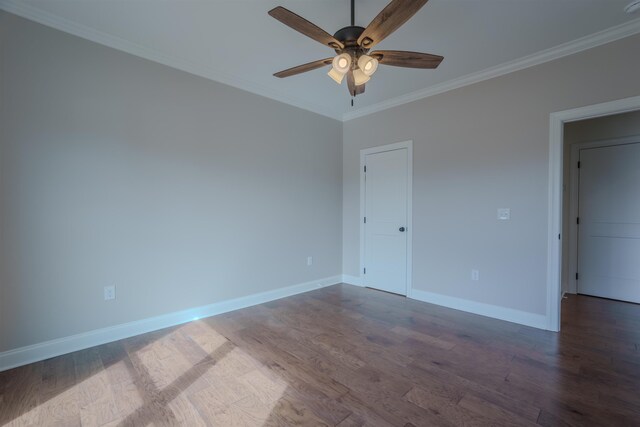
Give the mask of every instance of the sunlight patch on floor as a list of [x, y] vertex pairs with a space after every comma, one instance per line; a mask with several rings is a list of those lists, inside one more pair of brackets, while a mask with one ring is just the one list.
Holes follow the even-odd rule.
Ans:
[[[210, 424], [219, 425], [261, 425], [269, 419], [273, 410], [287, 388], [287, 383], [278, 377], [250, 355], [230, 342], [227, 338], [205, 323], [198, 321], [194, 321], [144, 346], [132, 354], [132, 360], [137, 370], [149, 379], [151, 388], [167, 401], [167, 408], [176, 423], [194, 425], [194, 420], [206, 419]], [[181, 346], [195, 346], [187, 352], [179, 351]], [[198, 360], [187, 360], [185, 354], [194, 355]]]
[[[49, 373], [39, 369], [32, 371], [32, 401], [23, 402], [23, 412], [5, 426], [92, 425], [113, 427], [127, 425], [186, 425], [190, 426], [219, 425], [263, 425], [270, 419], [288, 386], [278, 375], [203, 321], [195, 321], [163, 333], [130, 338], [119, 343], [88, 349], [45, 362]], [[58, 376], [57, 369], [71, 368], [71, 375]], [[71, 356], [71, 367], [59, 362], [68, 361]]]

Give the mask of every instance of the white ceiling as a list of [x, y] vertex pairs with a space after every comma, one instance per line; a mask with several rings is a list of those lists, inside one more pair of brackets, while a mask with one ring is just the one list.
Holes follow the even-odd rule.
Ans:
[[[96, 41], [219, 81], [340, 119], [411, 98], [413, 93], [427, 93], [429, 88], [442, 87], [465, 76], [472, 75], [625, 23], [626, 33], [640, 31], [638, 15], [627, 15], [623, 9], [630, 0], [431, 0], [405, 25], [378, 45], [379, 49], [410, 50], [444, 55], [445, 59], [437, 70], [420, 70], [381, 66], [367, 86], [365, 94], [356, 98], [354, 107], [350, 107], [350, 97], [344, 85], [338, 86], [326, 74], [325, 68], [284, 79], [273, 78], [273, 72], [332, 55], [330, 49], [294, 31], [267, 15], [267, 11], [280, 4], [332, 33], [349, 23], [349, 0], [0, 0], [0, 7], [26, 17]], [[390, 0], [356, 0], [356, 25], [365, 26]]]

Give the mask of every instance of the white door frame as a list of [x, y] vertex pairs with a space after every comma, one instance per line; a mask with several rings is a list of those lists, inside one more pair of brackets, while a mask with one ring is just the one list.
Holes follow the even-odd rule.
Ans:
[[600, 140], [590, 140], [582, 141], [571, 144], [570, 159], [570, 175], [569, 182], [570, 186], [569, 197], [570, 222], [568, 240], [569, 238], [568, 263], [569, 272], [568, 279], [568, 285], [567, 293], [577, 294], [577, 281], [575, 277], [575, 272], [578, 272], [578, 241], [579, 231], [577, 221], [572, 219], [579, 217], [579, 170], [577, 166], [580, 150], [584, 149], [640, 143], [640, 135], [604, 139]]
[[548, 205], [547, 292], [547, 305], [546, 309], [547, 329], [554, 331], [560, 331], [562, 286], [561, 285], [562, 247], [561, 239], [562, 227], [563, 143], [564, 139], [563, 130], [563, 124], [571, 122], [640, 110], [640, 96], [613, 101], [574, 109], [550, 113], [549, 170]]
[[411, 298], [412, 290], [412, 237], [413, 233], [412, 218], [412, 208], [413, 150], [413, 141], [409, 140], [401, 142], [374, 147], [360, 150], [360, 255], [360, 270], [361, 284], [364, 285], [364, 273], [363, 275], [365, 261], [364, 257], [365, 251], [365, 226], [364, 222], [365, 210], [365, 176], [364, 169], [366, 156], [370, 154], [380, 153], [400, 149], [407, 149], [408, 160], [407, 179], [407, 223], [406, 227], [407, 231], [407, 275], [406, 296]]

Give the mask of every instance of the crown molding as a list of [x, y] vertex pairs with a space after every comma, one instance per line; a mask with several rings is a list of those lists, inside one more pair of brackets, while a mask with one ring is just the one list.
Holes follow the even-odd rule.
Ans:
[[514, 72], [551, 61], [618, 40], [640, 33], [640, 18], [625, 23], [530, 55], [454, 79], [407, 94], [344, 113], [341, 120], [347, 121], [432, 96]]
[[62, 18], [36, 8], [18, 0], [0, 0], [0, 9], [35, 22], [111, 48], [205, 78], [255, 94], [262, 96], [331, 118], [342, 121], [341, 113], [328, 108], [269, 88], [221, 71], [157, 51], [126, 40]]

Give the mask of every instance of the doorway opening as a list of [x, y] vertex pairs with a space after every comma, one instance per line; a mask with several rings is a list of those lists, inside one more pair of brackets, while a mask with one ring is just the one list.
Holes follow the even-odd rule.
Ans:
[[640, 303], [640, 266], [637, 262], [640, 257], [640, 201], [638, 196], [640, 189], [640, 110], [615, 115], [569, 123], [564, 126], [564, 142], [563, 229], [564, 233], [562, 287], [563, 294], [580, 294], [631, 302]]
[[[560, 330], [562, 296], [574, 289], [571, 282], [575, 282], [575, 273], [580, 271], [572, 271], [578, 263], [579, 257], [576, 244], [572, 253], [570, 249], [573, 241], [572, 236], [577, 241], [579, 230], [570, 223], [575, 220], [577, 227], [579, 205], [570, 205], [572, 190], [574, 195], [579, 194], [578, 181], [571, 179], [575, 172], [571, 167], [571, 150], [578, 150], [578, 156], [582, 149], [596, 149], [598, 144], [614, 146], [621, 145], [622, 138], [631, 138], [640, 134], [640, 127], [635, 132], [631, 127], [640, 125], [636, 118], [640, 116], [640, 96], [554, 113], [550, 116], [549, 193], [549, 225], [548, 244], [547, 313], [548, 329], [554, 331]], [[597, 161], [600, 153], [593, 151], [587, 157], [590, 162]], [[610, 131], [606, 136], [607, 128], [613, 125], [618, 131]], [[575, 257], [575, 264], [570, 264], [571, 257]], [[632, 123], [624, 128], [620, 123]], [[622, 157], [614, 152], [613, 157]], [[595, 236], [607, 234], [591, 233]], [[596, 144], [589, 147], [589, 141]], [[596, 205], [603, 203], [596, 200]], [[605, 167], [604, 171], [613, 169]], [[584, 259], [583, 265], [588, 261]]]

